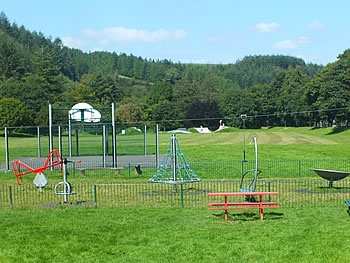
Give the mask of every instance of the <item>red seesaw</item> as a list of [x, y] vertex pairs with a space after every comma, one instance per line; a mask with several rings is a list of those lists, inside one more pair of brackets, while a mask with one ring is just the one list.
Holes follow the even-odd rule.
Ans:
[[[59, 152], [57, 149], [53, 149], [49, 154], [43, 166], [38, 168], [33, 168], [19, 160], [16, 160], [12, 162], [12, 167], [15, 177], [16, 175], [16, 180], [18, 184], [24, 184], [22, 176], [30, 173], [41, 174], [47, 169], [52, 167], [57, 166], [61, 173], [62, 171], [62, 162], [63, 162]], [[24, 167], [25, 171], [20, 171], [23, 170]]]

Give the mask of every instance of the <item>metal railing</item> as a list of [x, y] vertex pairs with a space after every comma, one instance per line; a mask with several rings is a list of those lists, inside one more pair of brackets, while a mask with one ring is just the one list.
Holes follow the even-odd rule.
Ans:
[[[54, 190], [55, 184], [62, 180], [62, 174], [57, 170], [47, 170], [45, 174], [49, 180], [49, 184], [41, 192], [31, 183], [36, 175], [32, 174], [25, 175], [23, 179], [26, 184], [20, 186], [15, 184], [15, 178], [11, 172], [2, 172], [3, 183], [0, 184], [0, 209], [35, 208], [52, 208], [65, 205], [102, 207], [207, 207], [209, 200], [207, 194], [211, 192], [238, 191], [242, 173], [242, 161], [233, 161], [197, 162], [191, 162], [190, 165], [202, 182], [180, 185], [149, 183], [148, 181], [155, 173], [157, 169], [153, 163], [140, 163], [142, 176], [134, 172], [134, 164], [124, 163], [123, 168], [117, 172], [113, 169], [101, 166], [101, 162], [70, 163], [68, 166], [69, 174], [68, 180], [72, 185], [76, 194], [68, 196], [68, 202], [64, 202], [62, 195], [56, 195]], [[329, 187], [329, 182], [319, 177], [311, 168], [319, 168], [331, 170], [350, 171], [350, 159], [336, 160], [263, 160], [259, 162], [259, 168], [262, 172], [257, 183], [256, 189], [260, 191], [278, 191], [279, 195], [275, 198], [282, 207], [343, 206], [345, 199], [350, 199], [350, 181], [346, 179], [334, 182], [333, 187]], [[254, 168], [254, 162], [247, 162], [243, 164], [246, 170]], [[29, 166], [36, 167], [42, 165], [42, 163], [29, 162]], [[13, 179], [13, 184], [7, 183]], [[80, 172], [84, 168], [84, 175]]]
[[[317, 176], [310, 168], [318, 168], [330, 170], [346, 171], [350, 171], [350, 159], [339, 159], [335, 160], [263, 160], [259, 161], [259, 170], [263, 171], [259, 177], [266, 179], [275, 178], [311, 178]], [[239, 179], [242, 174], [242, 161], [238, 160], [230, 160], [226, 161], [195, 161], [189, 163], [191, 167], [200, 178], [205, 179]], [[84, 161], [80, 163], [70, 163], [68, 168], [73, 176], [79, 175], [79, 170], [84, 169], [90, 170], [88, 176], [95, 178], [106, 177], [106, 171], [113, 171], [112, 166], [105, 166], [102, 161], [97, 160], [95, 161]], [[142, 175], [152, 177], [156, 170], [155, 162], [140, 162], [137, 160], [119, 162], [118, 167], [124, 167], [123, 172], [132, 175], [136, 164], [140, 165], [145, 174]], [[38, 167], [42, 166], [43, 162], [42, 160], [29, 160], [25, 163], [32, 167]], [[252, 160], [244, 163], [244, 170], [250, 170], [255, 168], [255, 164]], [[112, 177], [114, 173], [110, 173], [109, 177]]]
[[[41, 191], [31, 184], [19, 185], [0, 185], [0, 209], [32, 209], [55, 208], [63, 206], [69, 206], [80, 207], [84, 206], [93, 207], [175, 207], [198, 208], [206, 208], [210, 201], [208, 197], [208, 192], [229, 192], [238, 191], [240, 182], [239, 180], [231, 180], [229, 181], [206, 181], [190, 184], [179, 185], [148, 183], [107, 183], [103, 184], [83, 183], [73, 183], [72, 186], [76, 194], [68, 196], [68, 202], [65, 203], [63, 197], [54, 193], [54, 185], [48, 185], [45, 189]], [[271, 198], [279, 203], [281, 207], [289, 208], [296, 207], [335, 206], [339, 206], [344, 205], [344, 199], [350, 199], [350, 180], [345, 179], [335, 183], [333, 187], [328, 187], [328, 183], [322, 179], [303, 179], [297, 180], [284, 179], [280, 180], [259, 180], [257, 186], [258, 191], [279, 191], [279, 196], [271, 196]]]

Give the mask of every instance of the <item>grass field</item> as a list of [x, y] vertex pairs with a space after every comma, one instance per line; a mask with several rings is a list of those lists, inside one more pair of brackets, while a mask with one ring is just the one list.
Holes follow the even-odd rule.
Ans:
[[[206, 134], [200, 134], [196, 133], [188, 134], [176, 134], [178, 141], [188, 160], [192, 161], [201, 160], [242, 160], [244, 144], [248, 154], [254, 151], [253, 146], [250, 144], [252, 136], [256, 136], [259, 147], [259, 159], [330, 159], [347, 158], [350, 154], [350, 147], [346, 146], [350, 144], [350, 130], [339, 128], [322, 128], [318, 129], [306, 128], [277, 128], [253, 130], [242, 130], [229, 128], [221, 132]], [[38, 156], [38, 141], [36, 137], [31, 137], [21, 136], [21, 137], [9, 137], [9, 151], [11, 160], [22, 157], [34, 157]], [[142, 135], [117, 136], [117, 152], [122, 153], [144, 154], [144, 135]], [[101, 136], [87, 135], [80, 135], [79, 141], [80, 155], [102, 155], [101, 144]], [[169, 133], [160, 133], [159, 140], [160, 153], [164, 153], [168, 147], [171, 136]], [[150, 132], [147, 136], [147, 151], [149, 155], [155, 153], [155, 134]], [[0, 162], [5, 163], [5, 146], [4, 137], [0, 137]], [[41, 137], [42, 156], [47, 156], [48, 150], [48, 137]], [[66, 150], [67, 147], [67, 140], [63, 140], [63, 145]], [[57, 147], [57, 137], [54, 141], [54, 147]], [[63, 152], [64, 156], [68, 153]]]
[[[348, 229], [350, 220], [345, 205], [337, 207], [326, 207], [322, 205], [308, 208], [283, 208], [266, 211], [264, 223], [260, 221], [257, 211], [235, 212], [226, 223], [221, 216], [216, 216], [206, 209], [192, 208], [94, 208], [74, 208], [10, 210], [0, 211], [0, 235], [1, 239], [0, 262], [195, 262], [348, 262], [349, 257], [350, 233]], [[249, 142], [252, 136], [257, 136], [260, 160], [293, 160], [329, 160], [348, 159], [350, 155], [350, 130], [333, 128], [314, 129], [310, 128], [274, 128], [270, 129], [250, 130], [227, 129], [219, 133], [203, 134], [178, 134], [177, 138], [186, 157], [190, 162], [203, 161], [218, 162], [228, 160], [243, 160], [243, 142], [246, 141], [246, 150], [248, 158], [254, 158], [254, 148]], [[18, 137], [10, 139], [11, 157], [16, 158], [23, 156], [37, 156], [36, 137]], [[101, 139], [92, 140], [92, 136], [81, 137], [81, 143], [85, 142], [92, 148], [100, 149]], [[169, 133], [160, 133], [160, 151], [164, 153], [168, 146], [170, 138]], [[139, 138], [125, 137], [119, 136], [121, 147], [127, 147], [130, 141], [143, 141]], [[4, 161], [5, 148], [2, 137], [0, 143], [0, 162]], [[154, 139], [154, 134], [148, 134], [150, 145]], [[121, 174], [129, 184], [134, 178], [128, 179], [126, 174]], [[7, 174], [1, 182], [6, 184], [9, 176]], [[105, 179], [101, 178], [97, 182], [101, 182]]]
[[350, 235], [348, 229], [350, 220], [343, 207], [339, 208], [321, 208], [303, 209], [279, 209], [273, 212], [266, 212], [264, 222], [260, 221], [257, 213], [235, 211], [228, 222], [224, 221], [222, 216], [216, 216], [204, 209], [168, 209], [164, 208], [154, 209], [97, 209], [89, 208], [27, 211], [0, 211], [0, 235], [1, 239], [0, 262], [178, 262], [270, 262], [348, 262], [349, 257]]

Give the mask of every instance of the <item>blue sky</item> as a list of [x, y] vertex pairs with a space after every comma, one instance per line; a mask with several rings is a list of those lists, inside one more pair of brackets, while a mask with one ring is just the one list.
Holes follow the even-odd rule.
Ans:
[[305, 62], [325, 65], [336, 60], [338, 55], [350, 47], [349, 20], [350, 0], [323, 1], [299, 0], [288, 1], [280, 0], [179, 0], [99, 0], [63, 0], [59, 1], [37, 0], [28, 1], [8, 0], [1, 3], [0, 11], [5, 13], [10, 22], [14, 22], [19, 26], [23, 25], [29, 30], [43, 33], [47, 37], [60, 38], [66, 46], [77, 48], [86, 52], [103, 51], [131, 54], [147, 59], [168, 59], [173, 62], [192, 63], [233, 63], [249, 55], [289, 55], [302, 58]]

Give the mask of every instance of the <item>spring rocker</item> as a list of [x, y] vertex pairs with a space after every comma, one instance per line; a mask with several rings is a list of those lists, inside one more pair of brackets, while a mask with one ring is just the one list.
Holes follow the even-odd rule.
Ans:
[[[58, 150], [54, 148], [49, 154], [43, 166], [37, 168], [33, 168], [27, 164], [19, 160], [12, 161], [12, 168], [18, 184], [20, 185], [24, 184], [23, 175], [27, 174], [32, 173], [36, 174], [33, 183], [38, 189], [39, 191], [43, 191], [43, 190], [48, 183], [48, 178], [44, 175], [44, 171], [50, 168], [57, 167], [62, 174], [63, 172], [63, 180], [55, 185], [54, 189], [55, 195], [63, 195], [64, 199], [64, 203], [68, 203], [68, 196], [76, 193], [72, 189], [71, 185], [67, 179], [68, 174], [67, 167], [67, 163], [74, 161], [69, 161], [65, 158], [62, 159]], [[80, 159], [74, 162], [80, 162]]]

